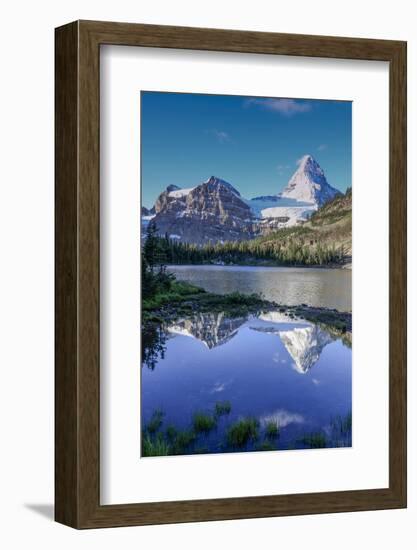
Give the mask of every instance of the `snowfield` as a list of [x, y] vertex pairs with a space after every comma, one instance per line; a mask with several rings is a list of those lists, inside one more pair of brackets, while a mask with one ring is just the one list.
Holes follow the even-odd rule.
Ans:
[[195, 187], [191, 187], [193, 188], [180, 189], [169, 192], [168, 195], [169, 196], [173, 198], [181, 198], [188, 195]]
[[299, 207], [275, 207], [263, 209], [261, 212], [261, 218], [270, 220], [272, 219], [289, 218], [287, 222], [283, 222], [285, 226], [289, 226], [294, 225], [299, 221], [304, 221], [308, 219], [317, 209], [316, 205], [311, 205], [308, 207], [303, 206]]
[[[251, 209], [255, 217], [259, 219], [267, 219], [281, 217], [289, 217], [292, 221], [300, 219], [305, 219], [318, 208], [314, 203], [302, 202], [294, 199], [277, 196], [273, 198], [263, 199], [257, 199], [243, 200]], [[290, 221], [285, 225], [290, 225]]]

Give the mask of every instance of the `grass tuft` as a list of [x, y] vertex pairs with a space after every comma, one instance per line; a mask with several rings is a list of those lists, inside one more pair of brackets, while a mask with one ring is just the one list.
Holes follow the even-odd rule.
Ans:
[[280, 429], [278, 425], [275, 421], [268, 421], [265, 428], [265, 433], [267, 437], [272, 439], [273, 438], [279, 437], [280, 431]]
[[172, 454], [177, 455], [184, 454], [191, 444], [195, 441], [196, 437], [196, 433], [191, 430], [185, 430], [181, 431], [178, 431], [173, 442], [172, 450]]
[[156, 409], [152, 415], [151, 419], [148, 424], [147, 423], [146, 429], [150, 434], [154, 434], [155, 433], [161, 428], [163, 422], [164, 412], [160, 409]]
[[227, 438], [229, 445], [236, 447], [241, 447], [245, 445], [249, 440], [256, 440], [258, 437], [258, 433], [259, 423], [257, 419], [253, 418], [246, 418], [238, 421], [230, 427], [227, 434]]
[[327, 441], [326, 437], [323, 433], [319, 432], [314, 433], [306, 434], [300, 439], [300, 442], [309, 448], [325, 448], [327, 445]]
[[216, 425], [216, 419], [212, 416], [203, 412], [198, 412], [193, 415], [193, 424], [194, 430], [198, 433], [202, 432], [206, 433], [212, 430]]
[[170, 443], [174, 442], [177, 436], [178, 432], [177, 428], [173, 425], [168, 425], [165, 432], [166, 433], [166, 437]]
[[166, 441], [164, 440], [163, 435], [160, 433], [153, 438], [148, 434], [145, 435], [142, 441], [142, 456], [146, 457], [157, 456], [167, 456], [172, 453], [170, 453], [170, 447]]
[[215, 413], [217, 416], [226, 415], [230, 413], [231, 411], [231, 405], [230, 401], [220, 401], [215, 403]]

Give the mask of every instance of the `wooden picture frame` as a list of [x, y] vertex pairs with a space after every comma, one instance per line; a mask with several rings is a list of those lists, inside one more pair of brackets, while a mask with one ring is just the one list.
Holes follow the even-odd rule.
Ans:
[[[56, 484], [55, 517], [57, 521], [75, 528], [92, 528], [277, 516], [402, 508], [406, 506], [406, 42], [331, 37], [86, 21], [77, 21], [56, 29], [56, 325], [55, 478]], [[201, 500], [114, 505], [100, 505], [99, 488], [100, 403], [99, 304], [99, 200], [99, 66], [100, 46], [108, 44], [168, 48], [379, 61], [389, 62], [390, 103], [389, 168], [390, 239], [389, 263], [389, 488], [378, 489]]]

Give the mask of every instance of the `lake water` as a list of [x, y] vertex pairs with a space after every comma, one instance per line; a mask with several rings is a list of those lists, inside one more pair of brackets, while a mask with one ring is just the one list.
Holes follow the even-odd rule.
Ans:
[[243, 293], [262, 293], [266, 299], [287, 305], [297, 305], [303, 303], [314, 306], [334, 308], [340, 311], [351, 311], [351, 270], [345, 269], [303, 268], [269, 267], [227, 266], [184, 266], [169, 266], [169, 271], [173, 272], [179, 280], [185, 280], [211, 292], [228, 293], [238, 290]]
[[[177, 454], [210, 453], [264, 450], [302, 449], [316, 447], [351, 446], [351, 386], [352, 378], [350, 338], [336, 336], [322, 327], [305, 321], [292, 319], [277, 311], [232, 317], [224, 312], [198, 313], [158, 327], [143, 335], [144, 360], [142, 366], [142, 434], [150, 433], [151, 441], [163, 441]], [[177, 277], [219, 293], [234, 292], [262, 292], [266, 298], [289, 304], [305, 303], [345, 310], [350, 310], [350, 272], [343, 270], [222, 267], [176, 266], [173, 270]], [[239, 440], [233, 439], [246, 420], [253, 423], [250, 436]], [[209, 422], [206, 429], [196, 429], [196, 415], [202, 413]], [[275, 424], [279, 432], [270, 431]]]

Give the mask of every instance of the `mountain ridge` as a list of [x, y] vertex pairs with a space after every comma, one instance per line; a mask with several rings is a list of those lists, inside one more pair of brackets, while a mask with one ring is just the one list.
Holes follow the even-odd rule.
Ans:
[[232, 184], [214, 175], [194, 187], [182, 188], [172, 184], [160, 193], [152, 209], [142, 208], [142, 212], [149, 213], [141, 219], [144, 227], [151, 219], [161, 235], [167, 234], [170, 238], [197, 244], [247, 240], [280, 228], [296, 226], [305, 222], [322, 206], [337, 196], [341, 195], [340, 191], [329, 185], [321, 167], [311, 155], [306, 155], [298, 162], [298, 167], [282, 192], [275, 195], [268, 195], [245, 199]]

